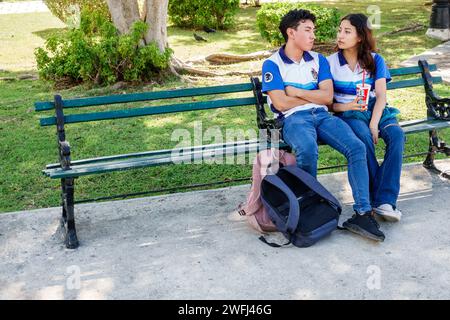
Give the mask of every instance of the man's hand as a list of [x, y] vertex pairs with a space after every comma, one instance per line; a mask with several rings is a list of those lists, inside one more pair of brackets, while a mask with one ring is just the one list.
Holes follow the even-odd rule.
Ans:
[[286, 95], [292, 97], [297, 97], [301, 98], [301, 90], [303, 90], [292, 86], [286, 86], [285, 89]]
[[287, 96], [292, 97], [299, 98], [310, 102], [311, 103], [323, 105], [330, 105], [333, 100], [333, 83], [331, 79], [327, 79], [319, 83], [319, 88], [314, 90], [307, 90], [301, 89], [291, 86], [285, 86], [285, 92]]
[[269, 96], [272, 103], [277, 110], [281, 112], [284, 112], [292, 108], [299, 106], [304, 105], [309, 103], [310, 102], [296, 97], [292, 97], [286, 94], [285, 90], [272, 90], [267, 92]]

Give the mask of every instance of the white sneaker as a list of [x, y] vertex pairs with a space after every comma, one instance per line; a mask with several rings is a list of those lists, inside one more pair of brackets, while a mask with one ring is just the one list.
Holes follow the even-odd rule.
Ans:
[[392, 222], [396, 222], [400, 221], [402, 215], [401, 211], [396, 208], [395, 210], [390, 204], [383, 204], [378, 207], [373, 208], [374, 213], [375, 213], [383, 218], [384, 220]]

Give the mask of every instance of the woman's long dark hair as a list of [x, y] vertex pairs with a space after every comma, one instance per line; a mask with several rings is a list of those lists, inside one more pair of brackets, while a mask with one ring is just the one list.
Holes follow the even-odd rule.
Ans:
[[[341, 22], [345, 20], [349, 21], [356, 29], [357, 33], [361, 40], [358, 47], [358, 61], [363, 68], [373, 74], [375, 73], [375, 64], [374, 59], [371, 53], [376, 51], [376, 42], [373, 36], [372, 31], [369, 27], [368, 17], [363, 14], [349, 14], [341, 19]], [[340, 49], [336, 46], [337, 50]]]

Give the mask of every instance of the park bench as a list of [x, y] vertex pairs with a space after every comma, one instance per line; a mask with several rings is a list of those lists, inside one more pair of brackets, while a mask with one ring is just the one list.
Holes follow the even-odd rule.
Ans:
[[[252, 77], [248, 83], [172, 90], [80, 98], [63, 100], [60, 95], [55, 95], [54, 101], [35, 102], [35, 111], [53, 110], [54, 115], [40, 118], [40, 126], [56, 126], [59, 162], [47, 165], [43, 171], [44, 175], [52, 179], [61, 179], [61, 200], [62, 212], [61, 225], [64, 232], [66, 248], [75, 248], [79, 246], [75, 225], [74, 191], [75, 179], [82, 176], [147, 167], [166, 165], [197, 159], [204, 160], [223, 155], [251, 154], [270, 147], [289, 148], [283, 141], [273, 142], [273, 132], [279, 130], [278, 124], [267, 116], [265, 110], [266, 98], [261, 91], [261, 83], [258, 77]], [[97, 158], [72, 160], [72, 151], [65, 133], [65, 126], [74, 123], [159, 115], [171, 113], [222, 108], [243, 107], [256, 106], [256, 115], [257, 127], [265, 133], [260, 139], [236, 141], [226, 143], [194, 146], [189, 148], [156, 150], [145, 152], [115, 155]], [[425, 99], [427, 107], [427, 119], [402, 122], [401, 125], [407, 134], [424, 131], [429, 131], [430, 143], [424, 166], [437, 172], [441, 172], [434, 166], [434, 157], [437, 152], [444, 152], [449, 156], [450, 150], [436, 134], [435, 130], [450, 127], [449, 99], [440, 98], [433, 91], [432, 84], [442, 82], [441, 77], [432, 77], [430, 72], [437, 69], [435, 65], [429, 65], [424, 61], [420, 61], [418, 66], [390, 70], [393, 77], [397, 76], [421, 74], [415, 79], [394, 81], [388, 84], [388, 90], [424, 85], [425, 89]], [[207, 96], [213, 95], [215, 98], [204, 101], [173, 103], [160, 106], [140, 107], [109, 111], [85, 112], [65, 115], [63, 110], [72, 109], [78, 110], [88, 107], [167, 99]], [[230, 98], [226, 96], [232, 93], [248, 93], [246, 97]]]

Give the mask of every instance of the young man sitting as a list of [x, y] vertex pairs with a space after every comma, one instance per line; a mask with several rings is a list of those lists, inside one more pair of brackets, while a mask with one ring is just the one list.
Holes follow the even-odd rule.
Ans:
[[279, 50], [264, 62], [262, 69], [263, 80], [262, 89], [268, 96], [268, 103], [271, 109], [283, 123], [282, 133], [284, 141], [291, 146], [296, 155], [297, 165], [315, 177], [317, 173], [318, 147], [317, 140], [324, 142], [340, 152], [348, 159], [348, 177], [355, 203], [353, 207], [355, 215], [344, 223], [344, 228], [376, 241], [383, 241], [385, 237], [378, 224], [373, 217], [369, 194], [369, 179], [365, 146], [355, 135], [350, 127], [342, 120], [329, 114], [327, 108], [333, 101], [333, 84], [328, 61], [323, 55], [310, 51], [314, 45], [315, 16], [307, 10], [292, 10], [282, 18], [279, 28], [286, 42]]

